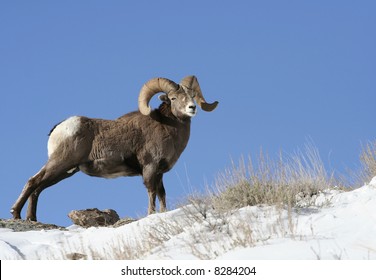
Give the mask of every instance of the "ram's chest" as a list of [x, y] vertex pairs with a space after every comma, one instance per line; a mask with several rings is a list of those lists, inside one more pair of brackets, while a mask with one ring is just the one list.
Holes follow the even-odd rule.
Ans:
[[154, 157], [154, 160], [157, 160], [158, 164], [158, 168], [161, 173], [164, 173], [170, 170], [176, 163], [183, 152], [187, 144], [188, 140], [183, 142], [172, 141], [161, 149], [162, 152]]

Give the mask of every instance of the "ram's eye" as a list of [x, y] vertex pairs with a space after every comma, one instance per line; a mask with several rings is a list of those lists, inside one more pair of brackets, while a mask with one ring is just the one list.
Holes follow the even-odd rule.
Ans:
[[172, 97], [171, 100], [172, 101], [176, 100], [176, 97]]

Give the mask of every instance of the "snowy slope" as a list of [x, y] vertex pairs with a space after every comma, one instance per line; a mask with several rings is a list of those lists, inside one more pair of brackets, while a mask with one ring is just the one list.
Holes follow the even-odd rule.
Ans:
[[316, 206], [296, 209], [278, 209], [270, 206], [246, 207], [232, 213], [216, 213], [202, 205], [192, 205], [162, 214], [151, 215], [136, 222], [117, 228], [93, 228], [85, 229], [75, 226], [69, 227], [67, 231], [58, 230], [17, 232], [7, 229], [0, 229], [0, 259], [69, 259], [73, 258], [100, 259], [233, 259], [344, 259], [376, 259], [376, 176], [370, 184], [349, 192], [332, 191], [324, 192], [315, 198]]

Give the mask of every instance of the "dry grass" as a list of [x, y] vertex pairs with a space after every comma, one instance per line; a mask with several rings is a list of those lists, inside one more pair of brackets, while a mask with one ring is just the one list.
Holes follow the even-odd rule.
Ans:
[[343, 181], [347, 183], [346, 186], [353, 189], [357, 188], [369, 183], [372, 178], [376, 176], [376, 141], [369, 141], [361, 145], [361, 149], [359, 157], [360, 163], [360, 167], [357, 169], [351, 168], [347, 170], [347, 174], [343, 175]]
[[303, 151], [300, 150], [291, 155], [286, 155], [281, 152], [275, 160], [271, 158], [262, 151], [256, 161], [250, 156], [247, 162], [242, 158], [237, 165], [232, 162], [232, 167], [218, 176], [212, 192], [212, 204], [215, 209], [227, 211], [233, 209], [238, 209], [245, 206], [263, 205], [261, 204], [282, 206], [295, 207], [302, 197], [309, 197], [318, 193], [324, 189], [330, 188], [338, 184], [332, 173], [327, 172], [316, 148], [311, 145], [306, 145]]
[[375, 175], [376, 177], [376, 141], [372, 142], [369, 142], [366, 144], [362, 146], [362, 150], [360, 155], [361, 167], [362, 165], [361, 173], [360, 177], [361, 183], [368, 183]]

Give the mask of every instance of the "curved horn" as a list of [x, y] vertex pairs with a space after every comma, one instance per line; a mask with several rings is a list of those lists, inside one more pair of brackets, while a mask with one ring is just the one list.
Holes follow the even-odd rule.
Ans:
[[168, 79], [164, 78], [154, 78], [145, 83], [141, 89], [140, 94], [139, 92], [138, 104], [140, 112], [144, 115], [148, 115], [151, 113], [151, 109], [149, 105], [149, 103], [151, 99], [155, 94], [159, 92], [163, 92], [168, 93], [173, 90], [177, 90], [179, 87], [176, 83]]
[[181, 80], [180, 85], [184, 87], [194, 91], [195, 93], [195, 100], [202, 110], [207, 111], [209, 112], [214, 110], [217, 106], [218, 105], [218, 101], [216, 101], [212, 103], [207, 103], [203, 96], [202, 92], [196, 77], [194, 76], [187, 76]]

